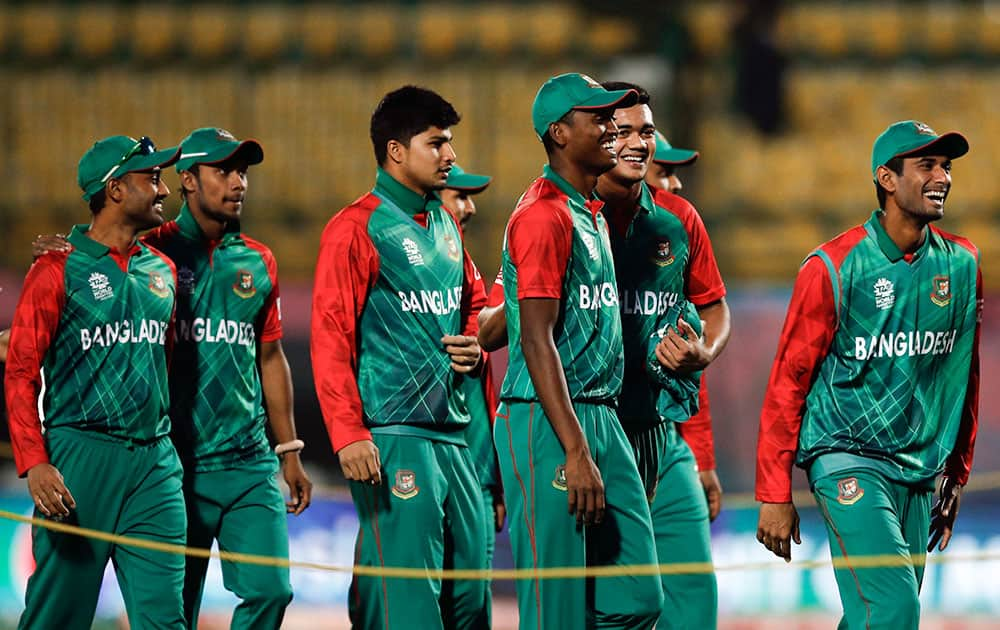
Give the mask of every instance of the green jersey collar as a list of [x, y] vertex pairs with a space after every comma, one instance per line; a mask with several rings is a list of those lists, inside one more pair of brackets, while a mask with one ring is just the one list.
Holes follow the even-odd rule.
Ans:
[[[198, 242], [203, 241], [207, 241], [208, 239], [194, 217], [186, 201], [184, 201], [180, 209], [176, 222], [181, 236], [185, 239]], [[239, 223], [231, 224], [226, 225], [225, 231], [219, 242], [226, 244], [232, 241], [239, 240], [240, 228]]]
[[401, 210], [412, 215], [427, 211], [429, 202], [437, 200], [435, 195], [422, 196], [403, 185], [380, 167], [377, 170], [375, 186], [373, 192], [380, 196], [386, 197]]
[[568, 183], [564, 178], [554, 171], [549, 164], [545, 164], [543, 168], [543, 177], [553, 183], [572, 200], [582, 206], [586, 204], [588, 199]]
[[[885, 230], [878, 218], [882, 210], [875, 210], [866, 225], [869, 232], [875, 239], [883, 253], [891, 262], [895, 263], [903, 259], [905, 254], [898, 247]], [[919, 259], [923, 257], [930, 242], [930, 229], [926, 229], [924, 241], [918, 248], [915, 253], [915, 258]]]
[[87, 233], [91, 227], [87, 224], [78, 224], [74, 225], [68, 237], [68, 241], [78, 250], [94, 258], [100, 258], [106, 255], [110, 252], [110, 248], [90, 238]]
[[653, 212], [655, 207], [652, 194], [645, 182], [640, 182], [641, 190], [638, 204], [641, 211], [642, 211], [648, 214]]

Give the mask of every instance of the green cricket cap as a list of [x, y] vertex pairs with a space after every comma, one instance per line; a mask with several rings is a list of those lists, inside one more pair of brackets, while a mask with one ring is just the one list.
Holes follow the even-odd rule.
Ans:
[[969, 149], [969, 143], [963, 135], [953, 131], [939, 135], [926, 124], [913, 120], [906, 120], [893, 123], [877, 137], [873, 145], [871, 169], [874, 177], [878, 167], [884, 165], [895, 157], [912, 157], [922, 155], [943, 155], [952, 160], [965, 155]]
[[547, 131], [550, 124], [556, 122], [571, 110], [597, 110], [615, 107], [628, 107], [638, 102], [638, 93], [633, 89], [626, 90], [608, 91], [589, 76], [577, 73], [567, 73], [548, 79], [541, 87], [535, 97], [532, 108], [532, 122], [537, 135], [541, 138]]
[[655, 132], [656, 141], [655, 150], [653, 157], [653, 161], [659, 163], [678, 166], [692, 164], [699, 158], [699, 152], [695, 150], [678, 148], [673, 147], [660, 131]]
[[216, 164], [227, 160], [239, 152], [244, 152], [249, 166], [263, 162], [263, 150], [258, 140], [250, 139], [240, 141], [231, 133], [224, 129], [213, 127], [204, 127], [192, 131], [181, 143], [180, 147], [181, 151], [180, 158], [176, 164], [177, 173], [188, 170], [196, 164]]
[[456, 164], [452, 164], [445, 186], [447, 188], [461, 191], [472, 194], [476, 194], [481, 192], [491, 184], [492, 177], [484, 175], [469, 173], [465, 172], [461, 167]]
[[156, 151], [154, 143], [149, 137], [143, 136], [138, 140], [128, 136], [121, 135], [105, 138], [96, 142], [81, 158], [78, 164], [77, 182], [83, 193], [83, 199], [89, 201], [94, 195], [103, 190], [108, 180], [120, 177], [130, 172], [143, 171], [166, 167], [176, 162], [180, 154], [179, 146]]

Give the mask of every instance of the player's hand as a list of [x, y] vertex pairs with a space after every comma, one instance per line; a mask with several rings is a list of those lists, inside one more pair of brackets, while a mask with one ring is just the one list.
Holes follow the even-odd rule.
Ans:
[[777, 556], [784, 558], [786, 562], [791, 562], [791, 549], [790, 540], [794, 540], [795, 544], [801, 544], [799, 528], [799, 516], [792, 502], [785, 503], [763, 503], [760, 508], [757, 535], [757, 540]]
[[7, 355], [9, 344], [10, 333], [10, 329], [0, 330], [0, 363], [5, 363]]
[[71, 247], [65, 235], [61, 234], [55, 234], [53, 235], [38, 235], [32, 243], [32, 254], [35, 259], [49, 252], [65, 252], [70, 251]]
[[931, 552], [937, 544], [939, 552], [945, 550], [951, 540], [954, 524], [958, 514], [962, 487], [955, 482], [950, 477], [944, 476], [941, 480], [938, 499], [931, 511], [931, 519], [927, 551]]
[[39, 510], [48, 517], [59, 519], [69, 516], [70, 510], [76, 507], [75, 500], [66, 486], [62, 475], [53, 465], [46, 463], [41, 463], [30, 468], [27, 474], [27, 481], [29, 492]]
[[711, 357], [702, 337], [698, 335], [686, 320], [679, 318], [676, 328], [671, 326], [655, 348], [656, 357], [663, 366], [677, 373], [685, 374], [703, 369], [708, 366], [711, 361]]
[[568, 453], [565, 465], [565, 471], [568, 499], [568, 509], [570, 514], [576, 514], [577, 524], [596, 525], [602, 522], [605, 510], [605, 491], [600, 471], [592, 459], [587, 449], [574, 453]]
[[722, 498], [723, 491], [721, 487], [721, 483], [715, 470], [709, 470], [699, 471], [699, 478], [705, 492], [706, 498], [708, 503], [710, 522], [716, 519], [721, 510]]
[[303, 512], [311, 503], [312, 483], [304, 469], [298, 452], [289, 452], [281, 456], [281, 468], [286, 483], [290, 491], [290, 501], [286, 502], [286, 512], [297, 515]]
[[506, 510], [504, 497], [502, 489], [495, 487], [491, 488], [493, 497], [493, 507], [495, 531], [498, 533], [502, 531], [506, 516]]
[[444, 346], [451, 359], [451, 368], [458, 373], [467, 373], [473, 371], [481, 362], [482, 352], [477, 337], [462, 335], [447, 335], [441, 338], [441, 342]]
[[381, 483], [381, 465], [378, 447], [370, 440], [362, 440], [350, 444], [341, 449], [338, 454], [343, 472], [347, 479], [376, 485]]

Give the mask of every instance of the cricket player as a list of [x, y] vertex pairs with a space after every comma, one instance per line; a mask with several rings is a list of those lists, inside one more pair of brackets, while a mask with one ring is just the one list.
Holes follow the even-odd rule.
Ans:
[[699, 158], [699, 153], [694, 150], [677, 148], [673, 147], [660, 131], [655, 131], [655, 153], [646, 173], [645, 180], [648, 185], [665, 190], [676, 195], [680, 193], [683, 188], [682, 183], [677, 173], [679, 167], [692, 164]]
[[[572, 73], [550, 78], [539, 90], [532, 106], [532, 122], [549, 158], [542, 174], [522, 196], [507, 225], [502, 256], [506, 322], [511, 347], [494, 432], [510, 521], [515, 564], [518, 568], [575, 567], [654, 564], [656, 560], [649, 510], [631, 449], [614, 412], [614, 402], [621, 389], [623, 356], [619, 302], [606, 220], [592, 194], [599, 175], [616, 166], [614, 109], [635, 104], [638, 95], [632, 90], [608, 91], [586, 75]], [[580, 579], [529, 579], [517, 581], [520, 628], [651, 628], [659, 616], [663, 597], [658, 577], [636, 575]]]
[[[637, 85], [621, 82], [604, 82], [606, 90], [636, 90], [639, 102], [615, 111], [617, 165], [597, 179], [597, 194], [605, 203], [618, 282], [625, 361], [624, 382], [616, 413], [632, 446], [650, 507], [659, 563], [692, 563], [707, 567], [704, 571], [661, 575], [665, 599], [659, 627], [701, 629], [717, 626], [717, 585], [712, 566], [709, 524], [709, 509], [695, 457], [675, 426], [685, 426], [695, 408], [685, 398], [663, 397], [662, 375], [647, 366], [647, 341], [663, 324], [664, 317], [690, 302], [697, 314], [679, 317], [655, 347], [657, 363], [673, 377], [672, 385], [688, 389], [688, 380], [693, 379], [696, 400], [700, 373], [720, 355], [730, 337], [730, 315], [724, 286], [704, 224], [694, 207], [676, 194], [648, 187], [644, 182], [650, 161], [654, 158], [656, 132], [647, 92]], [[656, 403], [665, 398], [671, 403], [665, 409]], [[706, 415], [691, 422], [709, 419]]]
[[[463, 248], [460, 227], [438, 198], [455, 160], [451, 128], [461, 119], [450, 103], [431, 90], [407, 85], [385, 95], [372, 114], [370, 130], [377, 166], [374, 189], [332, 217], [321, 238], [313, 297], [311, 350], [317, 394], [331, 441], [350, 486], [360, 525], [356, 548], [357, 564], [374, 567], [485, 569], [485, 507], [466, 437], [469, 416], [462, 399], [459, 376], [481, 369], [482, 355], [476, 339], [476, 317], [485, 297], [474, 289], [477, 271]], [[417, 579], [354, 575], [349, 602], [351, 620], [356, 628], [486, 628], [486, 580], [442, 581], [431, 576]]]
[[[175, 265], [163, 254], [137, 239], [138, 232], [162, 224], [162, 202], [170, 192], [161, 179], [161, 169], [178, 160], [178, 148], [157, 151], [149, 137], [112, 136], [96, 142], [80, 159], [77, 179], [92, 212], [91, 224], [76, 225], [68, 237], [71, 249], [39, 258], [29, 270], [13, 317], [5, 380], [8, 420], [18, 475], [26, 477], [36, 517], [63, 520], [74, 525], [165, 544], [184, 545], [186, 526], [181, 463], [169, 436], [167, 366], [176, 288]], [[132, 628], [184, 628], [182, 597], [184, 558], [180, 555], [34, 528], [31, 535], [35, 569], [28, 582], [20, 628], [87, 628], [92, 624], [106, 563], [112, 559]]]
[[[486, 520], [484, 530], [485, 536], [486, 566], [492, 567], [495, 548], [495, 534], [501, 531], [506, 519], [506, 511], [492, 431], [497, 403], [498, 390], [493, 379], [489, 355], [484, 352], [482, 366], [477, 375], [463, 374], [461, 378], [461, 387], [470, 421], [466, 430], [466, 438], [479, 482]], [[461, 227], [465, 229], [476, 212], [474, 196], [484, 191], [489, 185], [492, 177], [466, 172], [457, 164], [453, 164], [446, 182], [446, 187], [439, 192], [443, 206], [453, 214]], [[485, 602], [488, 626], [492, 623], [491, 589], [487, 588]], [[477, 271], [475, 279], [480, 291], [486, 292], [481, 275]]]
[[[185, 468], [184, 488], [188, 518], [188, 546], [208, 549], [216, 539], [222, 551], [288, 557], [287, 512], [299, 515], [310, 503], [312, 485], [298, 457], [305, 443], [297, 439], [292, 412], [291, 374], [279, 340], [282, 336], [276, 261], [267, 246], [240, 232], [240, 220], [248, 186], [248, 168], [263, 161], [263, 150], [256, 140], [239, 141], [225, 129], [208, 127], [195, 130], [181, 143], [181, 155], [175, 167], [180, 174], [183, 201], [178, 218], [143, 236], [142, 241], [159, 249], [173, 261], [178, 271], [176, 343], [170, 373], [172, 434]], [[241, 600], [232, 618], [231, 628], [278, 628], [292, 596], [288, 568], [222, 561], [224, 586]], [[207, 558], [186, 557], [184, 604], [188, 626], [196, 629], [208, 563]], [[59, 237], [43, 237], [34, 243], [37, 256], [65, 246]], [[287, 505], [274, 479], [279, 459], [282, 473], [292, 495]], [[264, 429], [266, 420], [279, 443], [272, 452]]]
[[[825, 521], [844, 613], [840, 628], [918, 628], [920, 607], [918, 595], [924, 571], [925, 551], [945, 549], [951, 537], [962, 488], [969, 478], [977, 425], [979, 378], [979, 344], [982, 286], [978, 249], [969, 241], [930, 225], [944, 216], [944, 203], [950, 191], [952, 161], [968, 152], [968, 141], [955, 131], [939, 135], [923, 123], [907, 119], [890, 125], [873, 143], [871, 170], [880, 206], [867, 221], [820, 246], [807, 257], [798, 274], [765, 397], [758, 442], [756, 496], [761, 504], [757, 539], [772, 552], [790, 562], [790, 538], [799, 543], [798, 515], [791, 501], [791, 470], [793, 463], [806, 470], [812, 490]], [[938, 501], [931, 506], [935, 478], [943, 472]]]

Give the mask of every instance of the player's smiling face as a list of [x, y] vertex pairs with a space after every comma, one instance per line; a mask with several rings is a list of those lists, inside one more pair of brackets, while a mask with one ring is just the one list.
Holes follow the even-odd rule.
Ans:
[[608, 171], [617, 164], [617, 156], [615, 150], [615, 141], [618, 130], [613, 116], [614, 110], [609, 108], [604, 110], [574, 110], [568, 122], [556, 123], [567, 127], [565, 135], [567, 156], [573, 162], [587, 167], [588, 172], [599, 175]]
[[182, 174], [182, 183], [187, 191], [189, 205], [194, 206], [210, 219], [222, 223], [239, 221], [248, 185], [247, 171], [248, 167], [246, 159], [238, 154], [224, 162], [213, 164], [198, 164], [196, 176]]
[[893, 196], [894, 204], [906, 213], [924, 220], [931, 221], [942, 218], [944, 214], [944, 204], [951, 188], [951, 160], [944, 156], [921, 156], [903, 159], [902, 175], [893, 174], [895, 181], [895, 190]]
[[161, 172], [158, 167], [150, 171], [126, 173], [119, 181], [123, 185], [124, 195], [122, 206], [127, 220], [140, 230], [147, 229], [161, 225], [164, 221], [163, 210], [163, 201], [169, 194], [169, 190], [166, 185], [161, 179]]
[[618, 129], [615, 141], [616, 166], [606, 175], [623, 184], [630, 185], [635, 184], [643, 180], [647, 172], [655, 147], [655, 127], [651, 110], [647, 104], [638, 104], [631, 107], [615, 110], [614, 121]]
[[398, 146], [390, 148], [390, 159], [398, 160], [401, 183], [424, 194], [444, 189], [446, 181], [452, 165], [456, 159], [456, 154], [452, 145], [452, 134], [450, 130], [432, 126], [411, 138], [408, 146], [392, 141]]

